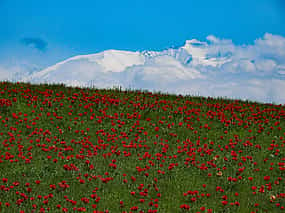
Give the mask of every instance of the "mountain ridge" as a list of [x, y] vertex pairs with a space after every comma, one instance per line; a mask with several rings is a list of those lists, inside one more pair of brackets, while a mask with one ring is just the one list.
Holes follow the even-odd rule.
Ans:
[[285, 43], [283, 40], [273, 35], [266, 34], [263, 39], [256, 40], [254, 45], [242, 46], [234, 45], [231, 40], [221, 40], [213, 36], [207, 36], [207, 42], [202, 42], [196, 39], [186, 40], [183, 46], [170, 48], [159, 51], [149, 51], [151, 50], [137, 51], [117, 50], [113, 49], [107, 50], [97, 53], [85, 55], [78, 55], [68, 58], [42, 70], [34, 71], [22, 78], [17, 80], [33, 83], [56, 83], [65, 84], [71, 86], [106, 88], [119, 87], [123, 89], [143, 89], [160, 91], [177, 94], [192, 94], [205, 96], [228, 97], [240, 99], [251, 99], [256, 101], [269, 102], [285, 103], [285, 95], [282, 91], [285, 87], [285, 64], [279, 62], [283, 55], [282, 50], [273, 55], [272, 49], [277, 45], [273, 41], [280, 39], [278, 45]]

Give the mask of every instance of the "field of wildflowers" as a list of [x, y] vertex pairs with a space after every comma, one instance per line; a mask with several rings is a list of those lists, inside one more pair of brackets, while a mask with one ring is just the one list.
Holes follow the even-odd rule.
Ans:
[[61, 85], [33, 85], [25, 83], [0, 82], [0, 212], [26, 212], [143, 212], [147, 213], [158, 212], [165, 213], [169, 212], [224, 213], [285, 212], [285, 105], [264, 104], [246, 101], [170, 95], [145, 91], [122, 91], [118, 89], [74, 88]]

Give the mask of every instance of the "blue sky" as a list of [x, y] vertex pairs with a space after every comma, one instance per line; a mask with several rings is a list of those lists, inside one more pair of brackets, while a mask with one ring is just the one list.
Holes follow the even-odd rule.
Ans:
[[[35, 48], [41, 50], [35, 42], [40, 42], [45, 51], [40, 53], [42, 57], [46, 55], [45, 62], [51, 64], [73, 55], [93, 53], [108, 49], [135, 50], [160, 50], [172, 46], [183, 45], [185, 40], [195, 38], [203, 41], [209, 35], [215, 35], [216, 37], [230, 39], [236, 44], [246, 44], [253, 43], [255, 39], [263, 36], [266, 32], [285, 36], [285, 4], [280, 0], [241, 0], [237, 1], [221, 0], [217, 1], [207, 0], [182, 0], [178, 1], [160, 0], [119, 0], [110, 0], [106, 1], [88, 0], [83, 1], [65, 0], [58, 1], [54, 0], [43, 1], [33, 0], [0, 0], [0, 57], [5, 58], [12, 56], [22, 58], [24, 57], [18, 52], [25, 52], [25, 56], [35, 54]], [[23, 45], [28, 47], [23, 49]], [[31, 42], [22, 42], [26, 40]]]

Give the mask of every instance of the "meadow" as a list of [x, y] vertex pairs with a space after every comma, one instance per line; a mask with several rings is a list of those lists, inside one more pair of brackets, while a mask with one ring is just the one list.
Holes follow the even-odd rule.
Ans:
[[0, 82], [0, 213], [49, 212], [109, 212], [116, 213], [120, 212], [171, 213], [181, 212], [212, 213], [266, 213], [285, 212], [285, 105], [265, 104], [256, 102], [217, 98], [174, 95], [135, 90], [83, 88], [68, 87], [59, 85]]

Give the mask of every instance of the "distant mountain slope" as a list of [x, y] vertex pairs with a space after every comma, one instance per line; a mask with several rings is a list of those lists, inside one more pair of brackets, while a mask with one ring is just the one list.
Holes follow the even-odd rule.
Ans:
[[45, 82], [54, 83], [64, 83], [68, 85], [79, 86], [87, 86], [94, 85], [98, 87], [111, 87], [115, 85], [120, 85], [123, 87], [128, 87], [131, 85], [144, 84], [142, 83], [148, 84], [152, 82], [155, 84], [162, 81], [168, 82], [198, 78], [203, 78], [199, 71], [187, 66], [192, 62], [193, 56], [182, 49], [175, 49], [160, 52], [148, 51], [138, 52], [111, 50], [109, 50], [95, 54], [75, 56], [54, 65], [38, 72], [36, 72], [23, 78], [22, 80], [35, 83]]
[[201, 42], [195, 39], [187, 40], [183, 46], [179, 47], [166, 49], [161, 51], [136, 51], [108, 50], [94, 54], [86, 55], [80, 55], [69, 58], [45, 69], [28, 73], [27, 75], [19, 80], [34, 83], [62, 83], [71, 86], [94, 86], [98, 88], [110, 88], [119, 86], [123, 89], [131, 88], [134, 89], [144, 89], [160, 91], [171, 93], [211, 96], [224, 96], [234, 98], [255, 100], [265, 102], [285, 103], [285, 81], [285, 65], [282, 60], [284, 54], [282, 50], [274, 52], [275, 45], [274, 41], [279, 39], [278, 47], [283, 45], [285, 49], [285, 41], [270, 34], [265, 34], [264, 39], [256, 40], [254, 45], [242, 46], [235, 45], [229, 40], [221, 40], [213, 36], [207, 36], [208, 42]]
[[[215, 67], [219, 66], [227, 61], [223, 58], [206, 58], [206, 42], [199, 42], [194, 39], [192, 40], [186, 41], [185, 46], [179, 48], [166, 50], [159, 52], [152, 51], [134, 52], [130, 51], [108, 50], [95, 54], [74, 56], [38, 72], [32, 74], [23, 78], [22, 80], [36, 83], [38, 82], [65, 83], [71, 85], [87, 85], [91, 82], [96, 85], [111, 86], [115, 83], [128, 84], [134, 84], [140, 75], [141, 80], [157, 82], [162, 80], [171, 82], [178, 80], [186, 80], [204, 77], [194, 66], [201, 65], [207, 65]], [[126, 73], [130, 74], [134, 79], [127, 78], [129, 79], [126, 83]], [[123, 73], [121, 75], [117, 73]]]

